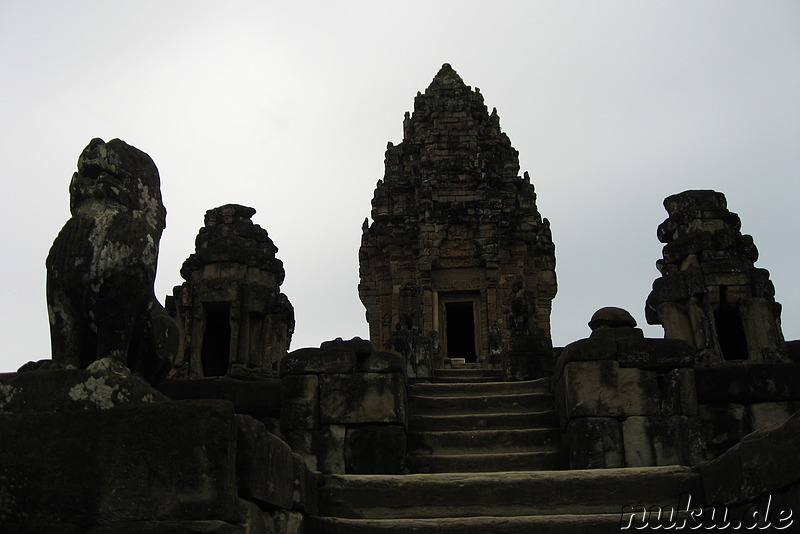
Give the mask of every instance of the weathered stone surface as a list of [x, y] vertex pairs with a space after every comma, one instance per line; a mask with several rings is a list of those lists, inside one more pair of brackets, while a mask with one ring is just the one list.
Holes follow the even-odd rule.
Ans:
[[659, 391], [655, 372], [629, 368], [621, 369], [616, 361], [600, 360], [602, 361], [571, 362], [565, 365], [561, 380], [563, 389], [562, 406], [562, 416], [569, 418], [586, 416], [617, 417], [636, 415], [656, 415], [660, 414], [659, 403]]
[[359, 363], [361, 363], [373, 353], [374, 348], [370, 340], [364, 340], [359, 337], [355, 337], [349, 340], [345, 340], [339, 338], [321, 343], [320, 348], [324, 350], [327, 349], [331, 349], [346, 350], [355, 352]]
[[763, 495], [780, 493], [791, 487], [797, 488], [800, 481], [800, 457], [796, 454], [800, 445], [800, 414], [796, 414], [784, 422], [752, 433], [719, 457], [700, 466], [700, 471], [703, 477], [707, 501], [727, 504], [751, 501]]
[[184, 379], [167, 379], [158, 385], [158, 390], [174, 400], [214, 399], [231, 401], [234, 405], [236, 413], [248, 415], [259, 418], [279, 417], [281, 413], [281, 381], [276, 378], [264, 379], [256, 381], [250, 380], [241, 380], [224, 377], [212, 377], [208, 378]]
[[167, 305], [186, 334], [186, 344], [177, 361], [173, 376], [181, 378], [220, 376], [234, 376], [252, 378], [277, 376], [279, 361], [285, 356], [290, 344], [295, 324], [293, 307], [286, 296], [279, 291], [285, 275], [282, 261], [275, 257], [278, 250], [265, 230], [251, 221], [256, 209], [236, 204], [228, 204], [207, 211], [203, 226], [197, 235], [195, 252], [189, 256], [180, 270], [185, 281], [183, 285], [175, 287]]
[[236, 427], [232, 404], [219, 401], [182, 401], [122, 407], [96, 411], [75, 411], [68, 414], [52, 413], [0, 414], [0, 522], [39, 521], [73, 524], [88, 528], [96, 524], [158, 520], [214, 520], [233, 521], [237, 520], [236, 489]]
[[780, 306], [775, 300], [775, 292], [766, 270], [753, 267], [758, 255], [751, 236], [741, 234], [739, 216], [728, 211], [724, 195], [715, 191], [695, 190], [672, 195], [663, 202], [670, 216], [658, 229], [658, 239], [664, 243], [663, 258], [656, 264], [663, 277], [655, 281], [646, 305], [646, 317], [649, 324], [663, 324], [666, 337], [688, 341], [697, 355], [697, 364], [703, 366], [714, 365], [731, 360], [744, 360], [773, 363], [788, 361], [787, 351], [780, 325]]
[[743, 362], [703, 369], [695, 369], [695, 376], [697, 387], [698, 403], [712, 403], [727, 402], [747, 404], [762, 402], [774, 402], [800, 400], [800, 365], [796, 363], [776, 365]]
[[290, 352], [280, 363], [280, 373], [281, 377], [298, 374], [309, 374], [354, 373], [358, 367], [358, 362], [355, 350], [331, 348], [326, 349], [318, 348], [303, 348]]
[[255, 502], [240, 498], [239, 503], [240, 517], [238, 522], [240, 527], [245, 530], [244, 534], [279, 534], [275, 529], [275, 522], [273, 517], [269, 511], [262, 510]]
[[625, 466], [630, 467], [638, 467], [664, 465], [695, 465], [703, 460], [704, 443], [699, 419], [691, 417], [677, 415], [675, 416], [634, 416], [626, 418], [622, 425], [625, 459]]
[[570, 420], [565, 428], [565, 441], [568, 451], [571, 469], [587, 469], [621, 467], [625, 466], [624, 445], [621, 424], [615, 419], [603, 417], [583, 417]]
[[606, 360], [615, 360], [617, 353], [617, 345], [615, 340], [610, 338], [594, 338], [579, 340], [569, 344], [560, 351], [559, 357], [556, 363], [553, 378], [557, 383], [561, 378], [565, 364], [570, 362]]
[[650, 338], [640, 339], [628, 337], [617, 339], [618, 357], [620, 367], [633, 367], [661, 372], [677, 368], [691, 368], [694, 364], [694, 355], [691, 347], [682, 340], [674, 339], [654, 339]]
[[255, 501], [261, 506], [267, 508], [291, 508], [293, 503], [294, 483], [292, 452], [287, 444], [267, 431], [263, 424], [247, 416], [237, 415], [236, 420], [238, 429], [236, 462], [239, 493], [242, 497]]
[[358, 373], [356, 374], [332, 374], [320, 375], [320, 416], [322, 424], [335, 424], [394, 423], [405, 424], [407, 402], [404, 375], [397, 373]]
[[402, 474], [405, 470], [406, 442], [406, 434], [403, 426], [395, 425], [365, 425], [348, 428], [345, 440], [345, 469], [347, 473], [358, 474]]
[[116, 523], [91, 529], [85, 534], [251, 534], [245, 526], [221, 521], [144, 521], [142, 522]]
[[751, 419], [753, 431], [755, 431], [781, 423], [800, 410], [800, 402], [796, 401], [794, 402], [782, 402], [760, 403], [754, 404], [750, 406]]
[[318, 510], [318, 488], [319, 482], [316, 475], [309, 468], [302, 456], [296, 453], [292, 454], [293, 465], [294, 487], [292, 509], [303, 512], [309, 515], [316, 515]]
[[787, 487], [800, 481], [800, 455], [796, 454], [800, 446], [800, 413], [796, 413], [790, 418], [778, 424], [754, 432], [745, 436], [739, 446], [740, 461], [742, 469], [742, 487], [744, 495], [748, 498], [755, 498], [762, 494]]
[[0, 412], [28, 413], [39, 412], [65, 412], [79, 410], [107, 409], [118, 406], [169, 401], [170, 400], [143, 380], [125, 373], [120, 373], [103, 370], [52, 369], [17, 373], [0, 374]]
[[305, 521], [304, 517], [301, 513], [287, 510], [278, 510], [272, 513], [274, 519], [276, 532], [280, 532], [282, 534], [304, 534], [305, 530]]
[[633, 328], [637, 326], [636, 322], [629, 312], [621, 308], [615, 307], [604, 307], [595, 312], [589, 322], [588, 325], [593, 332], [598, 329], [613, 328], [620, 328], [622, 327]]
[[365, 373], [400, 373], [404, 372], [403, 358], [399, 353], [391, 351], [372, 352], [361, 364], [359, 370]]
[[752, 431], [752, 424], [749, 407], [741, 404], [716, 403], [714, 404], [700, 404], [697, 410], [703, 426], [704, 437], [708, 451], [709, 459], [717, 456], [736, 444], [747, 434]]
[[342, 425], [324, 425], [318, 430], [292, 430], [284, 432], [287, 441], [294, 452], [298, 453], [312, 470], [328, 474], [345, 472], [345, 443], [346, 427]]
[[281, 416], [281, 428], [285, 430], [296, 429], [318, 429], [320, 425], [320, 406], [319, 383], [318, 375], [286, 375], [281, 380], [281, 403], [282, 407]]
[[448, 64], [444, 64], [424, 93], [416, 96], [413, 114], [406, 114], [402, 144], [387, 146], [384, 177], [376, 184], [371, 213], [372, 223], [366, 220], [362, 228], [359, 295], [366, 309], [372, 343], [379, 348], [389, 347], [403, 354], [410, 378], [429, 377], [430, 367], [450, 357], [462, 357], [487, 367], [513, 335], [531, 335], [538, 339], [536, 359], [552, 351], [549, 318], [556, 287], [554, 247], [548, 221], [538, 213], [534, 188], [527, 173], [520, 177], [518, 155], [501, 129], [496, 111], [489, 113], [478, 90], [471, 90]]
[[180, 337], [177, 327], [154, 296], [154, 285], [159, 243], [165, 225], [166, 211], [162, 203], [158, 170], [148, 155], [118, 139], [107, 142], [97, 138], [89, 143], [78, 159], [78, 168], [70, 184], [70, 218], [56, 238], [47, 258], [47, 298], [53, 361], [58, 366], [82, 369], [98, 359], [110, 358], [155, 382], [164, 378], [176, 354]]

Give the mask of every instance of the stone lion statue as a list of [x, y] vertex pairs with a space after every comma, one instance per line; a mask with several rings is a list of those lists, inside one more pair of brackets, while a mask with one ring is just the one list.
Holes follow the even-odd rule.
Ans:
[[102, 139], [93, 139], [81, 154], [69, 187], [71, 217], [57, 236], [47, 258], [47, 298], [52, 350], [52, 364], [57, 367], [85, 369], [98, 360], [108, 360], [156, 383], [165, 376], [177, 351], [180, 337], [176, 325], [154, 296], [154, 285], [160, 237], [165, 227], [166, 211], [161, 198], [159, 172], [149, 155], [117, 138], [105, 143]]

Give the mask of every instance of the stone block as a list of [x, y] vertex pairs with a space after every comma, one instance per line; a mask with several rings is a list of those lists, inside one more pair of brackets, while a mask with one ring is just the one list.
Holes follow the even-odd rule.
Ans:
[[294, 453], [292, 456], [293, 462], [294, 484], [294, 488], [292, 509], [298, 511], [311, 515], [316, 515], [318, 510], [318, 480], [315, 474], [309, 468], [307, 464], [301, 455]]
[[561, 350], [556, 363], [553, 377], [557, 382], [560, 378], [564, 367], [568, 362], [607, 360], [615, 360], [617, 349], [616, 340], [607, 338], [595, 338], [593, 339], [582, 339], [569, 344]]
[[177, 379], [168, 379], [158, 385], [158, 389], [163, 393], [174, 400], [189, 400], [212, 399], [226, 400], [233, 403], [236, 413], [248, 415], [255, 417], [278, 417], [281, 413], [281, 381], [276, 378], [256, 380], [242, 380], [225, 377], [211, 377], [209, 378]]
[[777, 491], [800, 481], [800, 456], [797, 452], [800, 448], [800, 413], [797, 413], [780, 424], [765, 428], [745, 436], [739, 446], [742, 472], [742, 490], [745, 499], [754, 499], [763, 494]]
[[624, 448], [621, 423], [615, 419], [602, 417], [588, 417], [573, 419], [569, 421], [565, 429], [565, 441], [568, 451], [571, 469], [585, 469], [625, 467]]
[[399, 353], [392, 351], [382, 351], [378, 352], [373, 352], [361, 363], [359, 371], [363, 372], [384, 373], [403, 372], [403, 358]]
[[282, 440], [268, 432], [263, 424], [247, 416], [237, 415], [237, 452], [236, 461], [239, 496], [257, 502], [263, 508], [291, 508], [293, 500], [294, 486], [294, 478], [291, 447]]
[[276, 532], [283, 534], [304, 534], [305, 530], [305, 523], [304, 516], [298, 512], [284, 510], [274, 511], [273, 515]]
[[742, 475], [739, 454], [740, 446], [736, 445], [720, 456], [699, 466], [703, 482], [706, 503], [712, 503], [727, 504], [740, 502], [742, 483]]
[[[245, 526], [238, 524], [233, 524], [221, 521], [214, 520], [210, 521], [150, 521], [109, 524], [90, 529], [86, 534], [252, 534]], [[260, 533], [264, 531], [254, 531]]]
[[590, 339], [609, 338], [613, 339], [630, 337], [637, 338], [643, 338], [644, 334], [641, 329], [629, 326], [618, 326], [611, 328], [603, 327], [593, 330], [590, 335]]
[[236, 426], [232, 404], [222, 401], [180, 401], [68, 413], [0, 414], [0, 523], [24, 520], [75, 524], [88, 528], [96, 524], [159, 520], [236, 520]]
[[293, 451], [303, 457], [310, 469], [327, 474], [337, 473], [338, 474], [345, 473], [344, 447], [345, 437], [345, 427], [341, 425], [324, 425], [318, 430], [295, 430], [284, 432], [285, 436]]
[[240, 518], [238, 522], [243, 525], [237, 525], [244, 529], [244, 534], [279, 534], [275, 529], [274, 520], [271, 514], [262, 510], [256, 503], [245, 499], [239, 499], [240, 511]]
[[319, 428], [320, 411], [319, 406], [319, 380], [318, 375], [286, 375], [281, 380], [281, 428], [285, 430], [298, 429], [315, 429]]
[[347, 428], [345, 443], [345, 467], [346, 473], [359, 474], [401, 474], [405, 473], [406, 437], [405, 429], [399, 425], [366, 425]]
[[800, 400], [800, 363], [787, 363], [779, 364], [773, 363], [735, 362], [707, 368], [695, 368], [695, 375], [698, 403], [735, 403], [746, 404]]
[[659, 415], [658, 387], [655, 372], [636, 369], [620, 369], [616, 361], [601, 360], [599, 361], [579, 361], [566, 364], [562, 375], [564, 416], [568, 419], [576, 417], [621, 417], [633, 415]]
[[169, 401], [170, 400], [143, 380], [134, 376], [125, 376], [111, 372], [100, 372], [94, 373], [88, 370], [66, 369], [50, 369], [0, 374], [0, 412], [26, 413], [43, 412], [68, 412], [78, 410], [89, 410], [108, 409], [118, 406]]
[[660, 415], [697, 415], [697, 410], [696, 393], [695, 388], [693, 370], [689, 368], [679, 368], [657, 375], [657, 381], [659, 386], [660, 410]]
[[628, 337], [617, 339], [617, 357], [620, 367], [629, 367], [664, 372], [677, 368], [691, 368], [694, 364], [693, 350], [686, 342], [676, 339], [635, 338]]
[[702, 404], [698, 406], [698, 414], [702, 423], [704, 438], [711, 458], [717, 456], [740, 441], [742, 437], [751, 431], [752, 426], [749, 409], [741, 404], [730, 404], [721, 403], [717, 404]]
[[675, 465], [694, 465], [702, 461], [704, 446], [699, 419], [685, 416], [633, 416], [626, 419], [622, 425], [626, 467], [637, 467]]
[[293, 351], [283, 358], [280, 363], [280, 376], [300, 374], [316, 374], [349, 373], [357, 372], [358, 364], [356, 351], [346, 349], [330, 348], [323, 349], [317, 348], [304, 348]]
[[320, 375], [320, 416], [322, 424], [396, 423], [405, 424], [406, 420], [407, 404], [405, 379], [401, 373], [358, 373]]
[[797, 412], [800, 408], [800, 402], [791, 401], [789, 402], [756, 403], [750, 406], [750, 410], [752, 426], [753, 431], [758, 430], [781, 423]]

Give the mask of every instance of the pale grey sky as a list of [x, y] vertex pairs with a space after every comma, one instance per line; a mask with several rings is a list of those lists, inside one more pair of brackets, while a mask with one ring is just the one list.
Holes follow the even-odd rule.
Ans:
[[[655, 228], [665, 217], [662, 198], [689, 188], [722, 190], [762, 254], [757, 264], [770, 270], [783, 310], [786, 339], [800, 338], [800, 284], [795, 279], [800, 258], [800, 209], [800, 3], [793, 1], [445, 1], [369, 2], [0, 1], [0, 155], [9, 188], [0, 200], [4, 253], [1, 265], [0, 371], [12, 371], [26, 361], [49, 357], [44, 261], [52, 241], [69, 216], [68, 184], [79, 153], [92, 137], [121, 138], [151, 155], [160, 170], [168, 220], [162, 243], [156, 292], [161, 300], [180, 282], [179, 267], [192, 250], [205, 210], [233, 201], [257, 208], [254, 220], [269, 232], [288, 273], [283, 289], [295, 307], [297, 327], [292, 347], [314, 346], [333, 337], [368, 336], [364, 313], [357, 294], [359, 233], [377, 180], [382, 178], [385, 144], [402, 140], [402, 117], [444, 62], [450, 62], [468, 85], [479, 87], [489, 108], [497, 107], [501, 122], [537, 188], [539, 211], [552, 222], [559, 286], [552, 317], [554, 343], [560, 346], [588, 335], [587, 323], [594, 310], [607, 305], [623, 306], [644, 326], [644, 301], [657, 274], [654, 263], [662, 255]], [[647, 336], [662, 337], [661, 327], [646, 327]]]

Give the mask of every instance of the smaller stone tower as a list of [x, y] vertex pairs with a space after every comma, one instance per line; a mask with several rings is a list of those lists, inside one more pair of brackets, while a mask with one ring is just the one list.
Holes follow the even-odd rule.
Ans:
[[664, 205], [670, 217], [658, 227], [658, 238], [663, 244], [663, 258], [656, 263], [662, 277], [655, 281], [646, 305], [646, 317], [649, 324], [662, 324], [665, 330], [665, 337], [683, 339], [697, 350], [697, 364], [704, 365], [733, 360], [769, 362], [787, 361], [786, 348], [780, 324], [781, 305], [775, 301], [775, 290], [768, 271], [754, 266], [758, 253], [751, 236], [740, 234], [741, 222], [737, 214], [728, 211], [725, 195], [709, 190], [691, 190], [665, 198]]
[[279, 289], [285, 275], [282, 262], [275, 257], [277, 249], [265, 230], [251, 221], [256, 209], [234, 204], [230, 204], [206, 211], [205, 226], [201, 228], [196, 239], [196, 251], [182, 264], [181, 275], [187, 282], [174, 288], [174, 295], [168, 298], [168, 308], [181, 325], [185, 338], [185, 346], [175, 365], [174, 376], [184, 378], [216, 376], [244, 376], [252, 378], [276, 375], [279, 361], [287, 352], [295, 325], [293, 308], [287, 297]]

